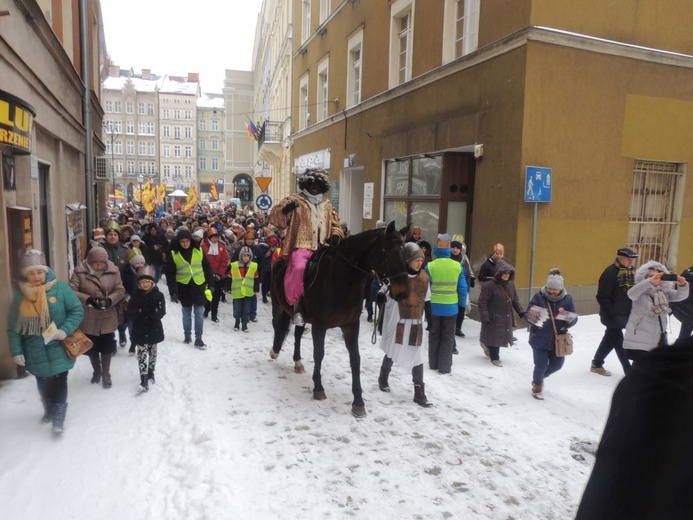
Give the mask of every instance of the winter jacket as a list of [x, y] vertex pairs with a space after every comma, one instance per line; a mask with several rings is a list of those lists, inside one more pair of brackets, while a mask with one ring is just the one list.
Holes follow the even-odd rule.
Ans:
[[623, 346], [625, 349], [651, 351], [659, 345], [662, 332], [666, 332], [668, 324], [668, 315], [664, 313], [657, 315], [652, 315], [653, 299], [656, 292], [662, 292], [669, 302], [685, 300], [689, 294], [689, 284], [676, 288], [676, 282], [663, 282], [658, 286], [652, 285], [648, 278], [648, 271], [651, 267], [667, 273], [667, 267], [657, 262], [651, 261], [644, 264], [637, 269], [635, 275], [635, 284], [628, 292], [628, 296], [634, 303], [626, 327]]
[[482, 265], [480, 269], [479, 268], [478, 278], [480, 282], [485, 282], [489, 281], [493, 279], [497, 268], [497, 263], [491, 255]]
[[596, 298], [600, 306], [599, 316], [601, 321], [606, 327], [611, 328], [623, 329], [626, 325], [632, 306], [632, 301], [628, 296], [626, 290], [619, 286], [617, 277], [618, 277], [619, 268], [614, 264], [610, 264], [603, 272], [599, 279], [598, 285], [598, 289]]
[[155, 285], [151, 290], [145, 293], [143, 290], [139, 289], [132, 294], [126, 315], [126, 319], [134, 321], [131, 331], [131, 339], [134, 344], [141, 345], [158, 344], [165, 340], [162, 319], [166, 312], [165, 300], [163, 295]]
[[[424, 268], [429, 276], [431, 287], [431, 315], [444, 317], [457, 315], [459, 311], [459, 302], [466, 302], [468, 289], [460, 263], [450, 258], [451, 252], [451, 248], [435, 248], [436, 259], [425, 266]], [[454, 302], [445, 302], [446, 297], [440, 296], [445, 293], [447, 284], [453, 284], [456, 290], [454, 296]]]
[[227, 249], [220, 239], [217, 241], [218, 245], [218, 255], [209, 255], [210, 244], [208, 240], [202, 242], [202, 248], [208, 261], [209, 261], [213, 274], [221, 277], [225, 276], [229, 268], [230, 258]]
[[[45, 345], [42, 335], [31, 335], [19, 334], [15, 328], [19, 314], [19, 305], [25, 297], [20, 291], [16, 291], [8, 314], [8, 336], [11, 356], [24, 355], [27, 372], [39, 377], [50, 377], [69, 370], [74, 366], [75, 360], [68, 357], [65, 350], [60, 341], [54, 340]], [[51, 289], [46, 292], [46, 296], [50, 318], [59, 329], [70, 335], [79, 327], [84, 315], [84, 309], [79, 299], [67, 283], [62, 281], [57, 281]], [[49, 269], [46, 278], [47, 282], [53, 281], [56, 277], [53, 271]]]
[[[512, 342], [514, 318], [513, 313], [513, 308], [520, 317], [524, 317], [524, 309], [519, 301], [514, 283], [514, 267], [503, 260], [499, 260], [496, 264], [496, 276], [483, 285], [479, 296], [478, 305], [481, 322], [480, 342], [486, 345], [503, 347]], [[504, 272], [510, 272], [510, 278], [506, 283], [501, 277]]]
[[130, 250], [127, 246], [120, 242], [113, 246], [106, 242], [100, 245], [107, 251], [109, 260], [115, 264], [121, 272], [129, 265], [128, 255]]
[[168, 254], [165, 270], [169, 293], [176, 296], [183, 307], [198, 306], [205, 306], [208, 302], [204, 293], [207, 288], [211, 290], [214, 286], [214, 280], [212, 270], [208, 259], [203, 253], [202, 268], [204, 273], [205, 283], [197, 285], [192, 278], [187, 284], [178, 283], [176, 280], [176, 265], [172, 256], [174, 252], [178, 252], [186, 261], [190, 262], [192, 258], [192, 250], [201, 248], [193, 239], [189, 248], [185, 249], [181, 248], [179, 242], [174, 239], [171, 244], [171, 249]]
[[[102, 273], [92, 273], [87, 260], [84, 260], [76, 266], [69, 283], [80, 300], [85, 306], [84, 319], [80, 328], [85, 334], [97, 336], [113, 332], [118, 328], [118, 315], [116, 304], [124, 298], [125, 292], [119, 269], [109, 260], [106, 268]], [[111, 299], [111, 306], [103, 310], [86, 306], [86, 300], [90, 297], [96, 297], [101, 298], [106, 297]]]
[[[552, 315], [555, 317], [558, 313], [560, 308], [570, 312], [575, 312], [575, 306], [572, 297], [563, 289], [558, 301], [554, 302], [548, 299], [546, 293], [546, 288], [542, 287], [538, 293], [534, 295], [529, 304], [529, 308], [534, 306], [548, 309], [550, 307]], [[555, 346], [555, 335], [550, 316], [541, 327], [532, 324], [530, 327], [529, 343], [532, 348], [544, 350], [554, 350]], [[576, 324], [579, 319], [576, 318], [570, 322], [563, 320], [555, 320], [556, 332], [560, 334], [566, 333], [568, 329]]]
[[121, 279], [126, 292], [125, 300], [136, 291], [138, 287], [138, 283], [137, 279], [138, 275], [134, 268], [129, 264], [121, 273]]
[[693, 292], [690, 291], [690, 284], [693, 283], [693, 267], [689, 267], [680, 274], [687, 280], [689, 287], [689, 296], [684, 300], [677, 302], [671, 302], [670, 308], [672, 308], [673, 314], [676, 318], [678, 320], [683, 324], [693, 325]]
[[159, 228], [155, 228], [158, 230], [156, 234], [152, 234], [149, 230], [142, 238], [147, 247], [143, 252], [147, 265], [162, 265], [165, 259], [168, 249], [168, 242], [163, 232]]

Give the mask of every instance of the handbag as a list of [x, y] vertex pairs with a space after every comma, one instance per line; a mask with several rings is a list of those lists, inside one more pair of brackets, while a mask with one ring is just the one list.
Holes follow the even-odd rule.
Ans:
[[65, 338], [61, 342], [67, 353], [68, 357], [73, 359], [86, 352], [93, 346], [93, 343], [79, 328], [70, 335]]
[[550, 303], [547, 300], [547, 305], [552, 324], [554, 330], [555, 346], [555, 352], [557, 357], [564, 357], [573, 353], [573, 339], [571, 333], [565, 333], [559, 334], [557, 331]]
[[125, 322], [126, 318], [126, 313], [128, 308], [129, 300], [124, 299], [116, 304], [117, 315], [118, 319], [118, 324], [120, 325]]

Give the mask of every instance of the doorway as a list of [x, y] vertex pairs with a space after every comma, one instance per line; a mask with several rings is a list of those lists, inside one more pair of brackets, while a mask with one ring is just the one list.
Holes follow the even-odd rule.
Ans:
[[[340, 174], [339, 189], [339, 210], [340, 220], [346, 221], [351, 234], [355, 234], [363, 231], [364, 189], [364, 167], [355, 167], [341, 170]], [[375, 222], [371, 227], [375, 228]]]

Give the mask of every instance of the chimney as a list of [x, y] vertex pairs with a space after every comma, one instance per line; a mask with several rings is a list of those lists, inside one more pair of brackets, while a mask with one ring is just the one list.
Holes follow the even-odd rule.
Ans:
[[188, 74], [188, 82], [199, 82], [199, 73], [195, 72], [196, 73], [190, 72]]
[[116, 65], [110, 65], [109, 68], [109, 77], [119, 77], [120, 73], [120, 67]]
[[142, 73], [141, 75], [142, 79], [148, 80], [151, 79], [151, 69], [142, 69]]

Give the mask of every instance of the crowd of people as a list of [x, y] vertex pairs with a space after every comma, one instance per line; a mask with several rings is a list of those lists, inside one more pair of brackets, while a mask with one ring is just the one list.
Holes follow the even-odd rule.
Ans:
[[[157, 345], [179, 333], [181, 341], [203, 351], [205, 319], [218, 324], [220, 303], [231, 299], [234, 331], [248, 332], [257, 319], [258, 295], [268, 304], [272, 264], [283, 255], [289, 262], [284, 286], [287, 303], [294, 307], [294, 324], [304, 325], [302, 313], [303, 275], [308, 258], [317, 250], [338, 244], [349, 232], [326, 197], [330, 185], [324, 172], [308, 172], [299, 181], [299, 192], [277, 203], [268, 215], [230, 205], [217, 209], [201, 206], [193, 214], [146, 215], [136, 207], [125, 207], [103, 219], [91, 234], [88, 255], [75, 268], [68, 283], [57, 280], [40, 251], [30, 250], [25, 257], [9, 319], [9, 343], [15, 362], [34, 374], [45, 409], [44, 422], [53, 422], [53, 432], [63, 432], [67, 403], [67, 374], [74, 364], [59, 342], [80, 328], [94, 345], [87, 351], [93, 370], [91, 382], [109, 388], [114, 384], [110, 372], [111, 358], [128, 345], [138, 364], [142, 392], [155, 382]], [[566, 359], [557, 353], [556, 338], [578, 322], [575, 306], [559, 269], [553, 269], [526, 309], [519, 301], [514, 281], [515, 269], [505, 258], [505, 247], [498, 242], [475, 276], [462, 236], [439, 233], [433, 246], [421, 236], [421, 228], [414, 224], [404, 246], [409, 292], [400, 302], [389, 297], [387, 283], [372, 274], [363, 290], [369, 322], [380, 318], [381, 345], [384, 355], [378, 381], [380, 391], [391, 392], [388, 376], [395, 363], [413, 374], [414, 402], [424, 407], [432, 405], [425, 394], [424, 365], [441, 374], [451, 374], [458, 338], [465, 338], [462, 326], [470, 308], [469, 290], [479, 281], [478, 312], [481, 323], [480, 342], [484, 354], [495, 367], [502, 367], [501, 350], [516, 341], [512, 331], [522, 325], [515, 318], [526, 319], [530, 326], [529, 342], [534, 354], [531, 395], [542, 401], [545, 379], [561, 369]], [[623, 247], [599, 279], [597, 298], [606, 331], [589, 370], [598, 375], [610, 376], [603, 363], [609, 352], [615, 350], [624, 371], [658, 346], [666, 345], [667, 316], [672, 312], [682, 320], [681, 337], [692, 334], [693, 302], [689, 296], [693, 268], [672, 278], [664, 264], [650, 261], [634, 270], [637, 253]], [[164, 331], [162, 320], [166, 313], [166, 300], [158, 285], [164, 274], [171, 304], [182, 306], [181, 331]], [[53, 323], [57, 331], [49, 338], [44, 334]]]

